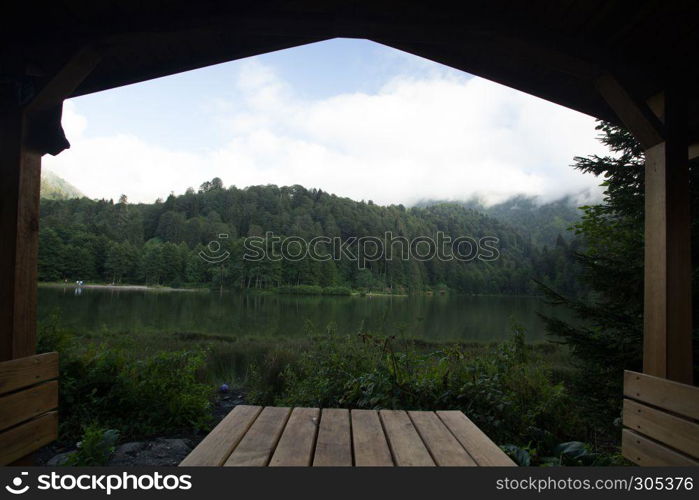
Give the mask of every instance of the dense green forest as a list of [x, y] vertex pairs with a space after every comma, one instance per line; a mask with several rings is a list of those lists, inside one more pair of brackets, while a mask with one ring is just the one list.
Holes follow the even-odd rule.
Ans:
[[511, 198], [503, 202], [487, 206], [475, 201], [467, 202], [464, 206], [480, 211], [498, 219], [516, 228], [529, 239], [532, 244], [538, 247], [554, 247], [560, 237], [570, 241], [575, 234], [567, 229], [580, 220], [581, 213], [575, 200], [567, 197], [548, 203], [541, 203], [534, 197], [520, 195]]
[[[301, 186], [279, 187], [272, 185], [244, 188], [224, 187], [220, 179], [216, 178], [182, 194], [149, 204], [130, 204], [125, 195], [117, 202], [84, 198], [52, 200], [43, 198], [41, 206], [39, 278], [43, 281], [74, 280], [173, 286], [221, 286], [227, 289], [258, 288], [310, 285], [405, 293], [446, 287], [463, 293], [524, 294], [535, 292], [535, 279], [571, 294], [579, 294], [573, 255], [579, 248], [577, 240], [563, 237], [567, 230], [558, 213], [535, 217], [536, 207], [530, 202], [527, 219], [534, 220], [539, 232], [535, 235], [525, 227], [519, 229], [498, 217], [458, 203], [438, 203], [410, 208], [401, 205], [379, 206], [370, 201], [355, 201]], [[320, 261], [306, 257], [298, 261], [266, 259], [256, 262], [243, 259], [245, 237], [264, 236], [268, 231], [281, 237], [296, 236], [309, 240], [318, 236], [338, 237], [342, 240], [371, 236], [385, 238], [386, 233], [413, 239], [426, 236], [436, 238], [439, 231], [453, 238], [468, 236], [478, 239], [487, 236], [496, 236], [499, 256], [495, 261], [426, 260], [393, 258], [367, 262], [362, 266], [348, 258]], [[212, 240], [221, 245], [218, 254], [229, 252], [231, 256], [220, 263], [212, 264], [202, 259], [199, 253], [210, 254]], [[542, 238], [543, 231], [557, 235]]]
[[[543, 202], [535, 196], [518, 195], [499, 203], [487, 204], [478, 198], [474, 198], [460, 203], [463, 207], [475, 210], [494, 218], [514, 228], [530, 243], [539, 248], [556, 246], [560, 237], [567, 241], [573, 239], [574, 233], [567, 230], [581, 219], [581, 212], [575, 200], [569, 196], [550, 202]], [[417, 207], [425, 207], [446, 202], [437, 200], [426, 200], [418, 203]]]

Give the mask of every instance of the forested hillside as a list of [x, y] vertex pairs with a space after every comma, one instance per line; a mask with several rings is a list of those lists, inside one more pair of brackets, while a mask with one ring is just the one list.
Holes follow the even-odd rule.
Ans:
[[529, 238], [530, 242], [539, 248], [555, 246], [559, 237], [571, 239], [574, 234], [567, 229], [579, 221], [582, 214], [574, 201], [567, 197], [549, 203], [539, 203], [536, 198], [523, 196], [516, 196], [504, 202], [488, 206], [477, 203], [469, 203], [465, 205], [480, 211], [498, 219], [518, 229]]
[[[493, 217], [517, 230], [532, 244], [541, 249], [555, 246], [558, 242], [559, 236], [570, 241], [574, 234], [567, 229], [580, 221], [582, 213], [575, 202], [569, 196], [551, 202], [541, 203], [537, 198], [523, 195], [518, 195], [500, 203], [488, 205], [476, 199], [463, 202], [463, 206]], [[428, 206], [443, 203], [438, 201], [423, 201], [417, 206]]]
[[41, 196], [42, 199], [60, 199], [79, 198], [85, 196], [77, 188], [50, 170], [43, 169], [41, 173], [41, 182], [40, 186]]
[[[91, 199], [42, 200], [41, 215], [39, 276], [41, 281], [74, 280], [180, 286], [222, 286], [230, 289], [309, 285], [398, 292], [415, 292], [444, 287], [466, 293], [524, 294], [535, 291], [534, 278], [573, 293], [578, 292], [572, 255], [578, 243], [560, 238], [551, 246], [541, 247], [533, 243], [530, 234], [518, 230], [494, 217], [456, 203], [444, 203], [412, 208], [399, 205], [379, 206], [370, 202], [359, 202], [304, 187], [252, 186], [244, 189], [224, 187], [218, 178], [194, 190], [151, 204], [130, 204], [124, 195], [118, 202]], [[494, 236], [498, 238], [499, 259], [488, 262], [476, 259], [469, 262], [454, 260], [383, 259], [367, 262], [365, 270], [349, 258], [320, 261], [307, 257], [297, 261], [285, 259], [254, 262], [242, 259], [244, 237], [263, 236], [269, 231], [281, 237], [296, 236], [309, 240], [318, 236], [339, 237], [344, 240], [369, 236], [384, 237], [387, 232], [410, 239], [422, 236], [436, 237], [438, 230], [453, 238]], [[217, 264], [206, 262], [199, 254], [210, 254], [212, 250], [206, 246], [212, 241], [220, 242], [218, 253], [229, 252], [230, 257]]]

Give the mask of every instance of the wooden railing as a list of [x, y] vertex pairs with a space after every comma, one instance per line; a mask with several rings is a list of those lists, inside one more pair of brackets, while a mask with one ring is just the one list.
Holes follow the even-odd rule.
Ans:
[[622, 452], [626, 458], [640, 465], [655, 466], [660, 465], [699, 466], [699, 387], [683, 384], [662, 378], [634, 372], [626, 371], [624, 375], [624, 386]]
[[58, 415], [56, 409], [58, 405], [58, 383], [56, 379], [58, 375], [58, 353], [53, 352], [0, 362], [0, 465], [8, 465], [28, 455], [57, 438], [58, 428]]

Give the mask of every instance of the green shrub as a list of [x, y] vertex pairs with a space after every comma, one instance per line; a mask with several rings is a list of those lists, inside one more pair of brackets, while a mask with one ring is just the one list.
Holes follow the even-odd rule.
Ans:
[[76, 466], [93, 466], [106, 465], [113, 454], [119, 438], [119, 432], [114, 429], [105, 429], [95, 425], [88, 425], [85, 429], [81, 440], [77, 445], [77, 450], [68, 459], [65, 465]]
[[78, 353], [74, 351], [63, 352], [60, 377], [61, 389], [61, 411], [62, 433], [67, 436], [74, 436], [84, 420], [94, 420], [105, 426], [119, 429], [125, 435], [134, 437], [172, 431], [173, 429], [202, 428], [206, 426], [209, 416], [209, 404], [210, 388], [197, 381], [196, 373], [203, 365], [203, 353], [184, 351], [159, 353], [142, 358], [133, 358], [124, 351], [97, 347]]
[[144, 353], [135, 348], [110, 346], [71, 339], [65, 332], [58, 335], [54, 327], [41, 327], [39, 344], [43, 350], [60, 350], [59, 398], [61, 440], [77, 440], [82, 433], [84, 422], [92, 422], [95, 426], [117, 429], [125, 436], [133, 438], [180, 430], [205, 428], [209, 424], [211, 388], [200, 380], [206, 352], [199, 350], [185, 350], [168, 352]]
[[284, 390], [285, 384], [283, 377], [284, 368], [297, 361], [297, 354], [292, 351], [278, 348], [273, 348], [264, 355], [259, 363], [254, 362], [249, 365], [248, 372], [249, 390], [246, 398], [264, 405], [269, 405], [273, 404], [278, 394]]
[[60, 310], [56, 309], [51, 311], [48, 317], [40, 326], [38, 330], [37, 347], [37, 353], [54, 352], [52, 351], [62, 352], [70, 345], [72, 338], [69, 332], [60, 326]]
[[342, 296], [350, 296], [352, 291], [349, 287], [337, 286], [328, 286], [323, 289], [323, 295]]
[[523, 466], [535, 465], [548, 466], [603, 466], [626, 465], [630, 463], [618, 453], [602, 453], [593, 451], [591, 445], [578, 441], [572, 441], [558, 444], [549, 448], [536, 449], [530, 446], [520, 447], [513, 445], [500, 446], [518, 465]]
[[498, 345], [484, 348], [476, 356], [463, 351], [460, 345], [446, 345], [434, 352], [424, 352], [409, 343], [398, 345], [394, 338], [379, 338], [364, 334], [356, 337], [340, 337], [333, 335], [322, 337], [305, 352], [287, 360], [273, 356], [255, 370], [249, 381], [250, 390], [248, 397], [251, 403], [303, 406], [420, 410], [458, 409], [463, 411], [496, 442], [551, 446], [581, 431], [581, 422], [563, 385], [553, 381], [550, 371], [523, 341], [524, 333], [517, 329], [512, 340]]

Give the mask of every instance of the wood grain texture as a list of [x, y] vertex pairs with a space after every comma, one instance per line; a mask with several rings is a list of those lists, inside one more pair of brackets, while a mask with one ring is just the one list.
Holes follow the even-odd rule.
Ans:
[[[0, 362], [18, 357], [14, 352], [14, 338], [15, 290], [17, 255], [20, 185], [24, 116], [20, 110], [0, 113], [0, 179], [0, 235], [0, 304]], [[0, 94], [0, 98], [6, 99], [11, 97]], [[26, 353], [25, 356], [33, 353]]]
[[4, 394], [45, 381], [58, 378], [58, 371], [59, 355], [55, 352], [51, 352], [0, 362], [0, 394]]
[[380, 416], [396, 466], [434, 466], [435, 463], [422, 440], [405, 411], [391, 410], [380, 410]]
[[595, 86], [604, 99], [627, 128], [645, 148], [649, 148], [663, 141], [663, 128], [661, 123], [646, 103], [635, 101], [624, 87], [610, 74], [605, 74], [595, 79]]
[[682, 86], [669, 83], [663, 94], [665, 141], [645, 149], [645, 232], [644, 271], [644, 329], [643, 372], [688, 384], [693, 384], [692, 337], [692, 294], [691, 217], [690, 202], [686, 96]]
[[667, 307], [667, 284], [666, 280], [667, 264], [667, 213], [667, 197], [665, 182], [666, 165], [665, 158], [665, 142], [645, 151], [645, 220], [644, 281], [644, 324], [643, 371], [658, 376], [665, 377], [667, 369], [666, 319]]
[[36, 94], [30, 102], [24, 106], [27, 113], [36, 113], [63, 103], [93, 70], [99, 62], [102, 56], [101, 51], [96, 46], [89, 44], [75, 51], [64, 65], [46, 81], [44, 85], [37, 89]]
[[58, 407], [58, 381], [50, 381], [45, 383], [0, 397], [0, 431], [40, 415]]
[[695, 458], [699, 458], [699, 424], [689, 420], [672, 415], [629, 399], [624, 399], [623, 414], [623, 420], [624, 426]]
[[21, 110], [0, 112], [0, 210], [0, 295], [0, 362], [35, 354], [36, 342], [36, 321], [37, 275], [41, 155], [25, 148], [25, 131], [28, 126], [28, 119]]
[[635, 432], [625, 428], [622, 432], [622, 452], [623, 456], [639, 465], [646, 466], [699, 466], [699, 461], [693, 459], [687, 456]]
[[184, 466], [220, 466], [225, 462], [249, 429], [262, 410], [260, 406], [239, 405], [234, 408], [190, 453], [179, 465]]
[[517, 466], [496, 444], [467, 417], [460, 411], [437, 411], [436, 414], [449, 429], [455, 437], [479, 466]]
[[624, 371], [624, 395], [629, 398], [643, 402], [678, 414], [692, 419], [699, 420], [699, 387], [685, 384], [646, 374], [630, 371]]
[[291, 412], [291, 408], [265, 407], [234, 450], [224, 464], [226, 466], [267, 466]]
[[56, 439], [58, 432], [58, 416], [57, 412], [49, 412], [39, 417], [0, 433], [0, 465], [8, 465], [24, 457]]
[[351, 417], [353, 448], [355, 463], [356, 466], [394, 466], [387, 440], [377, 411], [371, 410], [351, 410]]
[[474, 460], [434, 412], [426, 411], [409, 411], [408, 414], [414, 426], [418, 432], [436, 464], [439, 466], [475, 466], [476, 462]]
[[313, 458], [320, 414], [320, 410], [316, 408], [294, 408], [291, 414], [270, 462], [269, 466], [310, 466]]
[[664, 376], [671, 380], [690, 385], [694, 383], [693, 340], [693, 325], [692, 278], [695, 269], [692, 262], [692, 249], [691, 236], [692, 220], [688, 150], [688, 128], [687, 89], [683, 78], [674, 76], [664, 92], [665, 124], [666, 134], [665, 168], [666, 209], [666, 244], [667, 262], [666, 279], [667, 293], [666, 316], [666, 371]]
[[320, 423], [313, 462], [313, 466], [352, 466], [353, 462], [352, 457], [351, 431], [349, 414], [349, 410], [343, 409], [322, 409]]
[[368, 410], [289, 408], [238, 406], [200, 443], [180, 465], [297, 466], [455, 466], [495, 465], [514, 466], [513, 462], [461, 412], [455, 411], [430, 412], [426, 411]]

